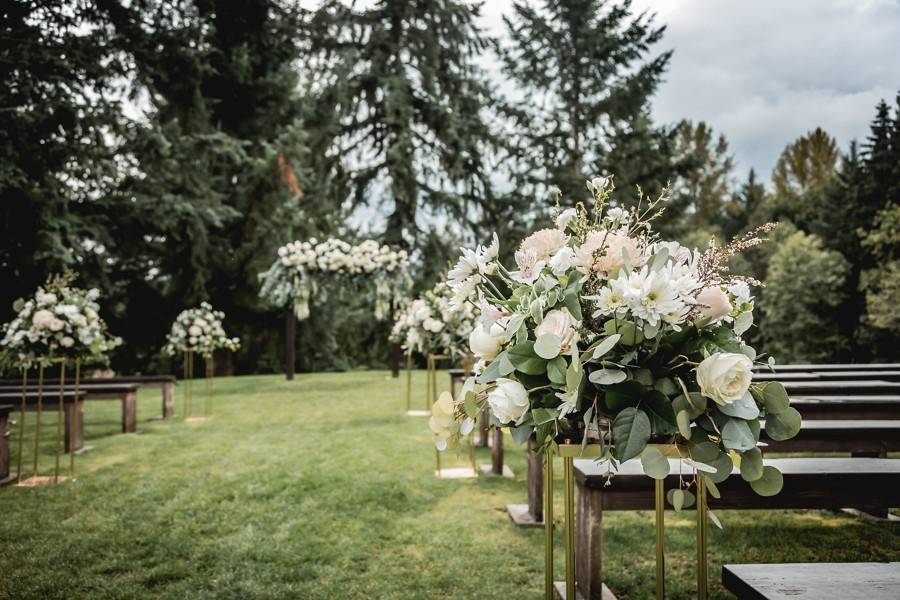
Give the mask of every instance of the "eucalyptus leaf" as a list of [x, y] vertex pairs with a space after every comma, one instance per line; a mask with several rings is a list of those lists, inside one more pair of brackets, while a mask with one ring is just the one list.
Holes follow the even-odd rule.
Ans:
[[800, 413], [792, 407], [788, 407], [788, 409], [775, 414], [771, 414], [766, 417], [765, 426], [766, 432], [771, 439], [777, 441], [783, 441], [795, 437], [799, 432], [802, 425], [802, 421]]
[[526, 443], [534, 431], [534, 426], [521, 426], [519, 427], [510, 427], [509, 429], [514, 441], [521, 446]]
[[674, 382], [671, 378], [665, 377], [654, 380], [653, 387], [654, 389], [670, 397], [674, 395], [679, 390]]
[[659, 449], [653, 446], [647, 446], [640, 455], [640, 459], [645, 473], [650, 477], [657, 480], [664, 480], [670, 471], [670, 464], [668, 460]]
[[721, 499], [721, 493], [716, 485], [708, 476], [705, 481], [706, 488], [710, 495], [717, 499]]
[[707, 514], [709, 518], [720, 530], [723, 529], [721, 522], [715, 513], [711, 510], [707, 510]]
[[616, 458], [622, 462], [638, 455], [645, 447], [651, 435], [651, 427], [649, 418], [642, 410], [632, 407], [627, 407], [618, 414], [613, 421], [612, 428], [612, 434]]
[[600, 358], [606, 354], [615, 347], [622, 335], [616, 333], [607, 337], [600, 342], [594, 350], [592, 357], [594, 359]]
[[676, 415], [676, 423], [680, 434], [686, 439], [690, 439], [691, 435], [691, 431], [690, 418], [687, 412], [681, 409]]
[[549, 360], [553, 359], [559, 356], [561, 349], [561, 340], [558, 335], [551, 333], [544, 333], [537, 337], [533, 347], [535, 354], [544, 359]]
[[688, 508], [694, 505], [695, 501], [695, 497], [693, 493], [687, 490], [676, 488], [668, 491], [666, 495], [668, 501], [677, 512], [684, 508]]
[[657, 271], [664, 267], [670, 258], [668, 248], [662, 247], [654, 253], [649, 263], [650, 271]]
[[718, 405], [718, 410], [726, 415], [747, 420], [755, 419], [759, 416], [760, 412], [755, 400], [751, 394], [747, 391], [741, 398], [730, 404]]
[[677, 429], [676, 415], [673, 409], [672, 403], [665, 395], [655, 391], [651, 391], [641, 399], [641, 407], [649, 416], [653, 433], [658, 435], [674, 433]]
[[789, 407], [789, 398], [784, 386], [781, 382], [767, 382], [762, 385], [762, 400], [766, 409], [767, 414], [777, 414], [786, 411]]
[[689, 458], [684, 458], [684, 463], [690, 466], [698, 471], [710, 474], [711, 473], [717, 473], [717, 468], [711, 465], [696, 461]]
[[646, 387], [651, 388], [653, 385], [654, 380], [652, 370], [645, 368], [640, 368], [632, 371], [632, 375], [634, 380]]
[[762, 476], [758, 479], [750, 483], [751, 488], [760, 496], [768, 497], [776, 495], [780, 492], [783, 486], [783, 476], [774, 466], [764, 466]]
[[743, 451], [755, 448], [756, 442], [750, 429], [745, 421], [732, 418], [727, 421], [722, 429], [722, 440], [725, 447], [739, 451]]
[[555, 421], [558, 415], [558, 411], [556, 409], [548, 408], [532, 408], [532, 417], [535, 425], [541, 425]]
[[760, 479], [763, 475], [763, 459], [762, 454], [759, 448], [754, 448], [741, 453], [740, 473], [742, 478], [749, 483]]
[[562, 356], [557, 356], [548, 362], [547, 367], [547, 375], [551, 382], [558, 385], [566, 385], [567, 381], [567, 377], [566, 372], [567, 368], [567, 364]]
[[507, 351], [509, 359], [518, 371], [530, 375], [539, 375], [546, 372], [547, 361], [539, 357], [534, 351], [534, 342], [530, 341], [525, 341], [514, 346]]
[[535, 299], [530, 303], [529, 307], [529, 311], [532, 319], [535, 323], [539, 325], [543, 320], [543, 307], [540, 299]]
[[497, 358], [489, 364], [487, 366], [477, 378], [477, 382], [481, 384], [488, 384], [493, 382], [502, 376], [500, 371], [501, 361]]
[[739, 336], [746, 332], [753, 324], [753, 313], [748, 311], [737, 316], [734, 321], [734, 333]]
[[655, 338], [659, 331], [662, 322], [659, 322], [655, 324], [645, 324], [642, 330], [643, 337], [646, 339], [651, 339]]
[[604, 368], [591, 372], [588, 378], [590, 382], [600, 385], [610, 385], [622, 382], [627, 378], [627, 373], [624, 371], [616, 369], [608, 369]]

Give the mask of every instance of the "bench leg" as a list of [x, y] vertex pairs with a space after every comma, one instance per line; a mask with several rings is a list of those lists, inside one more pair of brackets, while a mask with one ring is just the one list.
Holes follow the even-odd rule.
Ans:
[[82, 450], [84, 446], [84, 433], [83, 402], [76, 402], [65, 405], [65, 435], [64, 444], [67, 452], [76, 452]]
[[0, 481], [4, 480], [9, 476], [10, 470], [10, 455], [8, 437], [8, 416], [5, 414], [0, 415]]
[[492, 452], [491, 453], [491, 471], [493, 475], [502, 476], [504, 463], [503, 433], [502, 428], [498, 427], [494, 431]]
[[170, 419], [174, 417], [175, 409], [174, 389], [174, 385], [171, 381], [163, 385], [162, 392], [162, 415], [163, 419]]
[[539, 523], [543, 522], [543, 462], [542, 455], [535, 451], [535, 442], [534, 438], [529, 438], [527, 445], [527, 455], [528, 471], [527, 480], [528, 502], [528, 512], [534, 522]]
[[578, 484], [575, 536], [576, 534], [576, 561], [575, 566], [576, 584], [581, 596], [587, 600], [602, 600], [603, 589], [602, 580], [602, 513], [601, 504], [602, 492], [585, 488]]
[[136, 430], [137, 415], [136, 417], [136, 393], [130, 392], [123, 397], [122, 402], [122, 429], [123, 433], [134, 433]]
[[[887, 519], [889, 514], [888, 508], [883, 508], [879, 507], [875, 508], [869, 507], [853, 507], [858, 510], [871, 516], [883, 519]], [[888, 453], [884, 450], [880, 450], [878, 451], [851, 452], [851, 457], [858, 458], [886, 458]]]

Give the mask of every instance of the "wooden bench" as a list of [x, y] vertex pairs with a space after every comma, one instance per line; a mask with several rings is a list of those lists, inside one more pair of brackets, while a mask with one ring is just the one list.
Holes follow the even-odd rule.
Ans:
[[0, 404], [0, 486], [10, 482], [15, 478], [10, 475], [10, 463], [9, 432], [8, 428], [10, 414], [14, 407], [10, 404]]
[[[140, 388], [157, 389], [162, 389], [162, 419], [172, 419], [175, 414], [175, 400], [174, 391], [176, 380], [175, 375], [134, 375], [132, 376], [92, 377], [82, 379], [82, 384], [135, 384]], [[0, 381], [0, 386], [15, 385], [21, 385], [21, 381], [6, 379]], [[59, 384], [59, 378], [44, 379], [47, 384]], [[71, 379], [67, 382], [71, 383]]]
[[[135, 433], [137, 428], [137, 392], [139, 385], [132, 383], [123, 384], [81, 383], [78, 390], [83, 394], [82, 400], [120, 400], [122, 404], [122, 433]], [[59, 384], [44, 383], [44, 394], [45, 398], [59, 395]], [[21, 394], [21, 386], [0, 385], [0, 392], [9, 392]], [[37, 394], [37, 385], [29, 385], [28, 390]], [[67, 385], [65, 390], [74, 390], [74, 386]]]
[[819, 380], [815, 381], [785, 381], [783, 384], [789, 396], [835, 396], [858, 395], [900, 395], [900, 382], [892, 382], [880, 380], [864, 380], [836, 381]]
[[804, 422], [798, 435], [791, 439], [782, 441], [771, 440], [767, 435], [763, 426], [759, 440], [767, 445], [765, 452], [799, 452], [812, 453], [835, 452], [848, 452], [852, 456], [885, 457], [887, 452], [900, 452], [900, 420], [857, 420], [849, 423], [845, 420], [809, 420]]
[[723, 565], [722, 584], [740, 600], [818, 600], [831, 598], [845, 600], [895, 600], [900, 597], [900, 562], [866, 563], [815, 563]]
[[[63, 394], [63, 402], [65, 442], [65, 451], [78, 451], [84, 448], [83, 422], [84, 422], [82, 410], [83, 405], [84, 393], [80, 391], [77, 398], [73, 390], [66, 390]], [[20, 410], [22, 397], [21, 390], [14, 392], [0, 390], [0, 404], [13, 405], [13, 412]], [[60, 396], [58, 389], [54, 394], [43, 393], [42, 405], [45, 412], [58, 411]], [[29, 391], [25, 398], [25, 407], [27, 412], [36, 412], [38, 404], [38, 393]]]
[[[900, 460], [876, 458], [787, 458], [766, 460], [766, 464], [777, 467], [784, 476], [784, 487], [778, 495], [767, 497], [757, 495], [735, 469], [729, 478], [717, 485], [722, 499], [709, 497], [710, 509], [840, 509], [849, 506], [873, 511], [900, 506]], [[581, 595], [589, 600], [602, 598], [602, 513], [607, 510], [650, 510], [654, 508], [654, 480], [644, 474], [639, 460], [631, 460], [621, 464], [610, 485], [606, 486], [607, 466], [592, 460], [575, 460], [575, 478], [577, 486], [576, 543], [576, 579]], [[667, 490], [678, 486], [680, 467], [686, 475], [691, 471], [678, 460], [671, 459], [671, 473], [665, 481]]]
[[852, 420], [865, 420], [900, 419], [900, 395], [856, 395], [826, 396], [791, 396], [791, 406], [798, 410], [805, 420], [837, 420], [841, 419]]
[[[779, 372], [800, 371], [804, 372], [823, 371], [856, 371], [879, 370], [900, 370], [900, 364], [896, 363], [845, 363], [823, 364], [777, 364], [774, 366], [775, 372]], [[755, 365], [752, 370], [760, 372], [771, 372], [767, 366], [763, 365]]]
[[884, 370], [873, 370], [869, 371], [829, 371], [770, 373], [753, 373], [753, 382], [774, 381], [786, 382], [791, 381], [843, 381], [876, 380], [895, 382], [900, 381], [900, 371]]

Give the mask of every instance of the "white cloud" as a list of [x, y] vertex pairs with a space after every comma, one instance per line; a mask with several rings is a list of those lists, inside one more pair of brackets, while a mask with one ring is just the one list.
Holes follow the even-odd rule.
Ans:
[[[728, 138], [741, 174], [754, 166], [766, 180], [783, 147], [805, 132], [820, 126], [837, 138], [842, 147], [866, 136], [876, 103], [883, 98], [891, 102], [900, 86], [900, 2], [893, 0], [756, 0], [745, 2], [718, 0], [634, 0], [635, 11], [656, 11], [658, 24], [667, 24], [667, 31], [657, 50], [675, 49], [670, 69], [652, 104], [655, 116], [659, 122], [673, 122], [683, 118], [706, 121]], [[501, 16], [509, 12], [510, 0], [490, 0], [484, 7], [484, 24], [496, 35], [503, 32]]]

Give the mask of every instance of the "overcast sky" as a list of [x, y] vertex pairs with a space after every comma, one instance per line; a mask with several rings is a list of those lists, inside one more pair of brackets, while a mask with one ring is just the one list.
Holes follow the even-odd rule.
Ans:
[[[683, 118], [706, 121], [728, 138], [741, 176], [752, 166], [768, 181], [773, 165], [786, 144], [819, 125], [835, 137], [844, 150], [852, 139], [864, 139], [877, 102], [884, 97], [891, 104], [900, 86], [900, 0], [634, 0], [635, 10], [649, 9], [657, 13], [657, 22], [669, 26], [658, 50], [674, 49], [670, 70], [652, 105], [658, 122], [673, 122]], [[501, 15], [508, 11], [512, 0], [486, 0], [484, 7], [484, 25], [499, 35], [503, 30]]]

